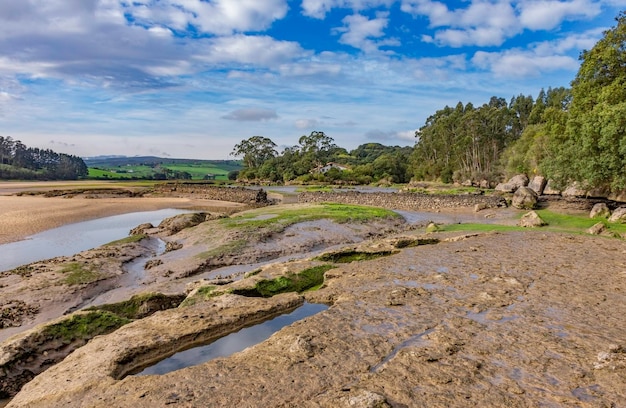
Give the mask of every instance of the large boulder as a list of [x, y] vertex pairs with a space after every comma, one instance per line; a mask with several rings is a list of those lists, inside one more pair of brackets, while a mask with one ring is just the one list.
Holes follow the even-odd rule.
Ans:
[[598, 203], [593, 206], [589, 216], [591, 218], [609, 218], [611, 215], [610, 209], [608, 207], [605, 203]]
[[610, 217], [609, 220], [610, 222], [619, 223], [626, 223], [626, 207], [621, 207], [616, 209]]
[[533, 190], [527, 187], [519, 187], [515, 192], [512, 199], [512, 206], [519, 209], [534, 209], [538, 201], [538, 197], [537, 193]]
[[609, 194], [608, 198], [611, 200], [621, 202], [626, 202], [626, 190], [620, 190], [622, 191], [613, 192], [610, 194]]
[[560, 195], [562, 191], [554, 187], [554, 183], [552, 180], [548, 180], [543, 190], [543, 194], [546, 195]]
[[537, 193], [538, 195], [542, 195], [547, 182], [544, 176], [534, 176], [532, 180], [528, 185], [528, 187]]
[[575, 182], [567, 186], [565, 190], [561, 193], [563, 197], [584, 197], [587, 195], [587, 191], [581, 187], [579, 183]]
[[524, 187], [528, 185], [529, 181], [528, 177], [524, 174], [520, 174], [513, 177], [505, 183], [501, 183], [496, 186], [494, 190], [506, 193], [510, 193], [514, 192], [521, 187]]
[[528, 228], [532, 228], [539, 227], [547, 225], [547, 224], [535, 211], [531, 211], [531, 212], [524, 214], [518, 223], [518, 226]]

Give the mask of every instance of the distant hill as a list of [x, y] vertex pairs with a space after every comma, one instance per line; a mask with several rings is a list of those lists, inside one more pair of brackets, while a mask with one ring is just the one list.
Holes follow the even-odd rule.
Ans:
[[155, 179], [159, 180], [170, 179], [206, 179], [227, 180], [228, 172], [241, 170], [242, 166], [239, 160], [211, 160], [167, 158], [152, 156], [137, 156], [133, 157], [119, 156], [96, 156], [83, 159], [89, 169], [89, 178], [98, 179]]

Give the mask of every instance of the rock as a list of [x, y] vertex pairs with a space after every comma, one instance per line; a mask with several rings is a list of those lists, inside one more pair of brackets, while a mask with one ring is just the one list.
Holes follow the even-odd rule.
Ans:
[[483, 210], [488, 208], [488, 206], [484, 203], [479, 203], [474, 206], [474, 212], [479, 212]]
[[206, 221], [206, 213], [191, 213], [189, 214], [182, 214], [172, 217], [166, 219], [161, 222], [158, 227], [168, 235], [172, 235], [184, 229], [192, 227]]
[[620, 202], [626, 202], [626, 190], [622, 190], [620, 191], [611, 193], [608, 197], [610, 200]]
[[547, 183], [546, 179], [542, 176], [535, 176], [529, 184], [528, 187], [534, 191], [539, 195], [543, 194], [543, 191]]
[[567, 197], [584, 197], [587, 195], [587, 191], [581, 188], [580, 184], [577, 182], [575, 182], [570, 185], [562, 192], [562, 196]]
[[586, 197], [589, 198], [607, 198], [610, 196], [611, 192], [609, 187], [607, 186], [603, 186], [601, 187], [597, 187], [593, 188], [586, 192]]
[[621, 223], [626, 223], [626, 207], [621, 207], [616, 209], [610, 217], [608, 222]]
[[384, 396], [367, 390], [363, 390], [357, 395], [348, 398], [348, 406], [358, 408], [384, 408], [391, 407]]
[[512, 203], [513, 207], [521, 209], [534, 209], [537, 203], [538, 199], [537, 193], [533, 190], [527, 187], [519, 187], [513, 196]]
[[129, 235], [140, 235], [145, 233], [145, 231], [154, 228], [154, 226], [150, 223], [144, 223], [130, 230]]
[[184, 246], [181, 243], [173, 241], [169, 241], [166, 243], [165, 252], [169, 252], [181, 249]]
[[485, 189], [486, 189], [490, 188], [490, 184], [488, 180], [484, 179], [479, 182], [479, 187]]
[[543, 190], [543, 194], [546, 195], [559, 195], [561, 194], [561, 190], [557, 189], [554, 187], [554, 183], [552, 180], [548, 180]]
[[608, 207], [605, 203], [598, 203], [593, 206], [589, 216], [591, 218], [608, 218], [612, 215]]
[[518, 226], [522, 227], [529, 228], [539, 227], [547, 225], [547, 224], [535, 211], [531, 211], [530, 213], [524, 214], [518, 223]]
[[529, 182], [528, 177], [524, 174], [520, 174], [513, 177], [507, 182], [498, 184], [494, 190], [508, 193], [515, 192], [518, 188], [527, 186]]
[[594, 225], [585, 231], [589, 234], [594, 235], [601, 235], [606, 229], [605, 225], [601, 222], [599, 222]]

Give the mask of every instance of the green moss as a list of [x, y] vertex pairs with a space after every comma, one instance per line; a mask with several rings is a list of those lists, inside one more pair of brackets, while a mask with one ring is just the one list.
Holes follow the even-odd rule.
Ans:
[[323, 219], [330, 219], [338, 223], [355, 222], [366, 222], [378, 218], [400, 218], [401, 216], [393, 211], [381, 208], [365, 206], [340, 204], [334, 203], [326, 203], [305, 208], [291, 209], [275, 209], [267, 208], [241, 215], [223, 219], [221, 221], [222, 225], [228, 228], [239, 228], [245, 230], [252, 230], [264, 228], [279, 232], [288, 226], [301, 222]]
[[126, 244], [131, 243], [135, 243], [140, 241], [147, 237], [147, 235], [143, 234], [139, 234], [135, 235], [132, 235], [122, 239], [113, 241], [104, 245], [105, 246], [113, 246]]
[[404, 238], [406, 239], [401, 239], [396, 242], [395, 247], [399, 249], [419, 246], [422, 245], [430, 245], [440, 243], [439, 239], [433, 238]]
[[89, 283], [94, 282], [100, 279], [101, 275], [91, 267], [88, 267], [82, 264], [77, 262], [73, 262], [65, 265], [60, 272], [63, 274], [67, 275], [62, 282], [68, 285], [76, 285]]
[[45, 327], [42, 333], [46, 338], [59, 339], [69, 343], [78, 340], [86, 340], [98, 335], [106, 334], [111, 332], [122, 326], [131, 322], [131, 320], [116, 315], [110, 312], [104, 311], [94, 311], [84, 314], [79, 314], [55, 324], [49, 325]]
[[110, 312], [127, 319], [136, 319], [145, 317], [159, 310], [163, 310], [177, 307], [186, 297], [181, 295], [173, 296], [169, 296], [159, 293], [147, 293], [132, 296], [129, 300], [121, 302], [92, 307], [85, 310], [98, 310]]
[[315, 259], [325, 262], [342, 263], [348, 263], [360, 261], [366, 261], [376, 259], [381, 257], [390, 256], [396, 252], [390, 251], [368, 252], [350, 250], [348, 251], [344, 251], [322, 254]]
[[241, 252], [246, 246], [249, 241], [242, 239], [232, 241], [213, 249], [201, 253], [196, 255], [195, 257], [201, 259], [207, 259], [213, 257], [217, 257], [225, 255], [234, 254]]
[[254, 288], [248, 289], [240, 289], [232, 290], [234, 294], [251, 297], [271, 297], [280, 293], [295, 292], [299, 293], [321, 287], [324, 279], [324, 273], [329, 270], [335, 267], [332, 265], [322, 265], [306, 269], [296, 274], [291, 274], [273, 279], [269, 280], [262, 280], [257, 283]]

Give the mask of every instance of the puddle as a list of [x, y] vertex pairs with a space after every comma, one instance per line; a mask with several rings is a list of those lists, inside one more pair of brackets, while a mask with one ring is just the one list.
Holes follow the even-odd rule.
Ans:
[[284, 327], [304, 318], [328, 309], [327, 305], [306, 303], [292, 312], [230, 334], [204, 346], [195, 347], [175, 354], [153, 365], [134, 375], [140, 376], [147, 375], [160, 375], [183, 368], [197, 365], [221, 357], [226, 357], [262, 342]]
[[400, 350], [409, 347], [422, 347], [427, 345], [428, 340], [425, 340], [423, 337], [431, 333], [436, 329], [432, 328], [425, 331], [416, 335], [411, 337], [394, 348], [394, 350], [379, 363], [371, 368], [369, 372], [376, 372], [388, 362], [396, 356]]

